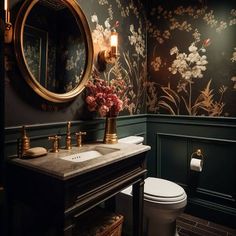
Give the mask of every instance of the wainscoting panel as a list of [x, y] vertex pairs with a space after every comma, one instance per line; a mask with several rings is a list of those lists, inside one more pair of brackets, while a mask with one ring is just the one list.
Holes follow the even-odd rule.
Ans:
[[192, 146], [193, 151], [200, 147], [203, 151], [204, 158], [203, 171], [196, 177], [197, 179], [196, 193], [195, 195], [205, 200], [214, 199], [214, 202], [223, 203], [227, 203], [227, 205], [231, 206], [235, 205], [236, 199], [235, 200], [236, 172], [235, 170], [236, 166], [236, 162], [235, 151], [236, 141], [228, 140], [218, 140], [210, 139], [206, 140], [202, 139], [203, 140], [192, 140], [191, 146]]
[[171, 180], [183, 186], [186, 186], [187, 178], [187, 169], [188, 165], [187, 160], [187, 140], [182, 138], [177, 137], [174, 135], [157, 133], [157, 140], [158, 162], [157, 166], [159, 174], [162, 178]]
[[[147, 119], [147, 143], [153, 148], [149, 154], [149, 176], [156, 176], [176, 182], [184, 188], [188, 196], [188, 204], [186, 209], [189, 213], [233, 227], [235, 227], [234, 222], [236, 222], [236, 154], [236, 123], [232, 119], [223, 121], [219, 119], [218, 124], [216, 119], [209, 120], [204, 118], [203, 119], [179, 117], [175, 119], [175, 117], [159, 116], [150, 115]], [[197, 172], [190, 169], [191, 155], [199, 149], [201, 149], [203, 156], [203, 168], [201, 172]]]

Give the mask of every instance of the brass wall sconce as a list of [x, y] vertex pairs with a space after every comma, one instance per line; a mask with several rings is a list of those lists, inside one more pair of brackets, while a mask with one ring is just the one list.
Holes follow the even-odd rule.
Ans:
[[9, 4], [8, 0], [4, 0], [4, 4], [5, 18], [5, 24], [4, 41], [6, 43], [10, 43], [12, 42], [13, 32], [13, 27], [10, 21], [10, 17]]
[[99, 52], [98, 55], [98, 65], [100, 70], [102, 71], [106, 69], [106, 64], [114, 64], [117, 58], [118, 54], [118, 34], [115, 30], [111, 32], [110, 41], [110, 49], [108, 50], [104, 50]]

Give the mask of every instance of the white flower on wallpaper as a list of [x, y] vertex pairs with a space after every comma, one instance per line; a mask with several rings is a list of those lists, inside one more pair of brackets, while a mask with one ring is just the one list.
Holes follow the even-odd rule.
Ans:
[[93, 43], [97, 44], [100, 50], [105, 50], [108, 48], [110, 40], [111, 30], [110, 19], [108, 18], [105, 20], [104, 25], [99, 24], [98, 16], [95, 14], [91, 16], [91, 21], [96, 24], [96, 26], [92, 33]]
[[111, 20], [113, 20], [113, 14], [112, 5], [110, 5], [108, 9], [108, 13], [110, 21]]
[[129, 0], [128, 4], [126, 5], [122, 4], [120, 0], [116, 0], [117, 6], [120, 11], [121, 17], [125, 18], [130, 16], [131, 13], [133, 13], [138, 19], [140, 15], [140, 12], [137, 6], [137, 5], [141, 5], [141, 3], [137, 4], [137, 2], [132, 1], [134, 0]]
[[170, 55], [176, 55], [176, 59], [175, 59], [172, 64], [170, 68], [169, 66], [169, 71], [173, 74], [179, 73], [183, 79], [188, 80], [192, 79], [193, 78], [202, 78], [203, 76], [202, 72], [206, 70], [206, 64], [208, 63], [207, 58], [205, 55], [200, 56], [199, 51], [205, 52], [205, 48], [203, 47], [199, 49], [195, 46], [195, 43], [193, 43], [189, 46], [188, 51], [189, 49], [189, 54], [183, 53], [179, 53], [179, 51], [177, 47], [176, 46], [170, 50]]
[[40, 43], [39, 41], [35, 39], [34, 43], [36, 44], [34, 45], [26, 44], [25, 42], [24, 49], [24, 54], [26, 59], [27, 57], [27, 61], [28, 67], [29, 67], [31, 72], [37, 81], [40, 81], [40, 57], [38, 48], [40, 48]]
[[[207, 12], [203, 18], [203, 20], [205, 20], [208, 25], [212, 28], [216, 28], [216, 32], [219, 33], [220, 33], [226, 29], [227, 29], [228, 26], [232, 26], [236, 24], [236, 20], [235, 18], [231, 19], [230, 19], [228, 23], [226, 21], [220, 20], [216, 20], [214, 15], [214, 11], [212, 9], [208, 14]], [[231, 10], [231, 14], [234, 18], [235, 17], [234, 12], [235, 14], [235, 10], [233, 9]]]
[[108, 0], [98, 0], [98, 2], [100, 5], [104, 5], [108, 4]]
[[95, 14], [91, 16], [91, 21], [94, 22], [98, 23], [98, 19], [97, 14], [96, 16]]
[[233, 19], [230, 20], [229, 25], [231, 26], [236, 24], [236, 10], [234, 9], [231, 10], [231, 14], [233, 18]]
[[200, 16], [198, 15], [202, 13], [201, 12], [197, 12], [198, 13], [197, 15], [195, 10], [195, 9], [190, 6], [186, 7], [186, 8], [182, 6], [178, 6], [174, 11], [174, 13], [177, 15], [181, 15], [179, 16], [186, 14], [190, 16]]
[[[170, 21], [171, 25], [170, 26], [170, 30], [172, 31], [176, 29], [181, 30], [179, 31], [183, 31], [190, 32], [192, 29], [192, 27], [190, 23], [186, 23], [188, 22], [186, 20], [182, 22], [180, 22], [175, 18], [171, 18]], [[162, 36], [164, 36], [163, 34]]]
[[123, 6], [123, 5], [120, 0], [116, 0], [117, 5], [120, 10], [121, 16], [124, 17], [128, 17], [130, 12], [129, 9], [129, 7], [127, 6]]
[[234, 76], [231, 78], [231, 82], [232, 80], [234, 82], [233, 89], [235, 89], [236, 91], [236, 76]]
[[236, 17], [236, 9], [232, 9], [230, 13], [232, 16]]
[[220, 20], [219, 25], [216, 29], [216, 32], [219, 33], [220, 33], [227, 28], [227, 23], [223, 21], [221, 21]]
[[130, 25], [130, 30], [131, 34], [128, 38], [130, 42], [130, 44], [135, 46], [135, 49], [138, 55], [142, 55], [140, 56], [145, 57], [145, 40], [143, 39], [143, 35], [141, 29], [141, 27], [139, 27], [137, 31], [135, 29], [133, 24]]
[[[180, 115], [180, 107], [184, 107], [188, 115], [199, 115], [204, 114], [210, 116], [220, 116], [223, 112], [225, 104], [223, 101], [223, 96], [227, 89], [227, 87], [223, 85], [219, 88], [217, 98], [215, 98], [216, 93], [214, 91], [211, 87], [212, 80], [209, 80], [205, 86], [195, 98], [193, 95], [193, 90], [195, 82], [195, 79], [203, 79], [203, 73], [206, 71], [208, 62], [205, 54], [207, 46], [210, 46], [210, 39], [203, 40], [203, 43], [200, 49], [194, 41], [188, 48], [188, 52], [180, 52], [179, 48], [176, 46], [170, 49], [170, 55], [175, 57], [169, 68], [170, 73], [176, 76], [173, 78], [177, 80], [177, 85], [176, 90], [170, 82], [168, 82], [167, 86], [162, 85], [160, 88], [162, 93], [157, 101], [157, 99], [155, 99], [157, 91], [155, 87], [159, 86], [153, 82], [149, 82], [147, 105], [149, 111], [156, 112], [161, 108], [169, 112], [169, 114], [176, 115]], [[154, 88], [150, 88], [151, 85]]]
[[192, 35], [193, 35], [194, 41], [196, 43], [200, 42], [201, 40], [201, 35], [199, 31], [197, 30], [199, 29], [195, 29]]
[[[234, 48], [234, 51], [232, 55], [231, 61], [232, 63], [236, 62], [236, 48]], [[231, 78], [231, 82], [232, 80], [234, 84], [233, 86], [233, 89], [236, 90], [236, 76], [234, 76]]]
[[232, 62], [236, 62], [236, 48], [234, 48], [234, 52], [233, 52], [231, 60]]
[[72, 70], [75, 66], [77, 64], [75, 64], [73, 56], [70, 56], [72, 57], [66, 60], [66, 64], [65, 68], [67, 71]]
[[213, 12], [213, 10], [209, 11], [211, 12], [205, 14], [203, 18], [203, 20], [205, 20], [208, 25], [212, 28], [216, 27], [218, 23], [218, 22], [215, 18]]

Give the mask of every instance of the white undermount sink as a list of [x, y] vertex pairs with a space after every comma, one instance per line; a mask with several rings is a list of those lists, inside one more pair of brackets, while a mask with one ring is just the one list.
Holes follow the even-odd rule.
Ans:
[[61, 157], [61, 159], [74, 162], [82, 162], [90, 160], [107, 154], [117, 151], [119, 151], [119, 149], [103, 147], [98, 147], [98, 146], [90, 150], [85, 151], [81, 151], [81, 152], [69, 155], [70, 156]]

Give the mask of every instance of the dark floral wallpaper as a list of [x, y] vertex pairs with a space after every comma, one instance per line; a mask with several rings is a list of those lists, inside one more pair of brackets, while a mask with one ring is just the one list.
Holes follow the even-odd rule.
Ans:
[[201, 0], [191, 1], [168, 1], [168, 5], [165, 1], [150, 0], [148, 6], [148, 19], [147, 23], [148, 41], [148, 87], [147, 108], [148, 112], [175, 115], [208, 116], [215, 116], [236, 117], [236, 10], [236, 1], [205, 1]]
[[117, 21], [119, 21], [119, 26], [115, 29], [119, 34], [119, 57], [115, 64], [108, 66], [105, 72], [100, 76], [109, 81], [115, 79], [123, 89], [125, 92], [122, 99], [126, 101], [126, 105], [121, 113], [130, 115], [144, 113], [146, 112], [145, 96], [146, 94], [146, 80], [147, 76], [146, 69], [146, 28], [145, 21], [146, 23], [144, 7], [139, 0], [131, 0], [127, 1], [121, 0], [104, 0], [92, 1], [90, 0], [91, 4], [94, 8], [93, 13], [90, 17], [92, 31], [92, 35], [95, 49], [95, 54], [108, 48], [111, 29], [113, 28]]
[[[123, 99], [126, 99], [126, 105], [120, 115], [129, 115], [149, 113], [175, 115], [236, 117], [236, 37], [236, 1], [193, 0], [189, 1], [183, 0], [174, 1], [154, 0], [78, 0], [89, 24], [94, 44], [94, 72], [97, 72], [96, 58], [99, 51], [107, 49], [112, 28], [119, 20], [119, 25], [116, 29], [119, 34], [119, 57], [115, 64], [108, 65], [105, 71], [100, 73], [100, 77], [109, 80], [115, 79], [119, 85], [125, 91]], [[5, 46], [5, 66], [6, 70], [5, 85], [5, 126], [11, 126], [25, 124], [45, 123], [84, 119], [89, 119], [91, 115], [84, 102], [84, 93], [80, 94], [76, 99], [71, 102], [60, 104], [51, 103], [38, 96], [27, 84], [21, 74], [16, 61], [13, 43]], [[70, 82], [70, 75], [80, 79], [80, 74], [77, 70], [76, 62], [84, 57], [78, 54], [75, 58], [73, 53], [65, 59], [67, 83], [66, 90], [74, 86]], [[13, 23], [20, 6], [24, 0], [15, 0], [11, 2], [11, 16]], [[72, 51], [76, 52], [76, 42], [72, 36]], [[55, 57], [53, 49], [49, 60]], [[53, 71], [53, 67], [48, 70]]]
[[[146, 55], [146, 24], [144, 7], [140, 0], [77, 0], [88, 21], [93, 39], [95, 55], [94, 62], [94, 71], [97, 72], [97, 68], [96, 59], [98, 52], [107, 48], [111, 31], [115, 23], [119, 20], [119, 25], [116, 29], [119, 34], [119, 56], [116, 63], [108, 66], [104, 72], [100, 72], [100, 77], [109, 80], [116, 79], [125, 92], [124, 97], [126, 100], [126, 105], [120, 115], [131, 115], [135, 114], [146, 113], [146, 80], [147, 76]], [[56, 122], [72, 120], [87, 119], [91, 117], [84, 102], [84, 93], [80, 94], [76, 99], [69, 103], [59, 104], [49, 102], [40, 97], [28, 86], [20, 72], [16, 61], [13, 44], [6, 46], [5, 68], [6, 66], [5, 91], [5, 126], [11, 126], [25, 124]], [[76, 61], [83, 59], [83, 55], [79, 55], [67, 54], [66, 65], [67, 70], [64, 75], [68, 78], [75, 69]], [[24, 0], [14, 0], [11, 5], [12, 11], [11, 15], [13, 23], [20, 6]], [[75, 44], [73, 38], [71, 38], [72, 44], [71, 50], [76, 52]], [[55, 49], [48, 58], [50, 60], [55, 57]], [[68, 79], [66, 90], [70, 89], [71, 85]], [[76, 74], [77, 78], [80, 79], [80, 72]], [[48, 69], [53, 72], [53, 67]], [[12, 114], [17, 113], [17, 117]], [[68, 49], [65, 44], [66, 50]]]

